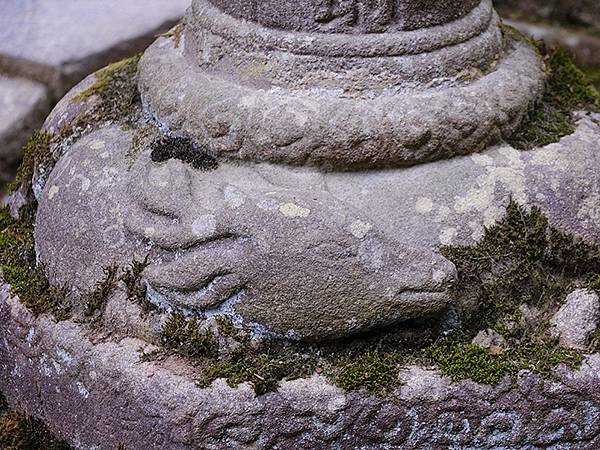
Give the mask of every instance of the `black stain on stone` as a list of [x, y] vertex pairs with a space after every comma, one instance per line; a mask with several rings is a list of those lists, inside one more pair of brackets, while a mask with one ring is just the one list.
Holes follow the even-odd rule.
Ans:
[[189, 164], [196, 169], [207, 171], [216, 169], [218, 165], [216, 158], [204, 149], [198, 146], [188, 138], [182, 137], [172, 137], [164, 136], [154, 141], [152, 145], [151, 159], [155, 162], [164, 162], [171, 159], [178, 159]]

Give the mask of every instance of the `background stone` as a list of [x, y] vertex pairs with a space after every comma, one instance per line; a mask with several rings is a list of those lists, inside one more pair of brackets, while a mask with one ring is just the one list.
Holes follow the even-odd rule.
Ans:
[[15, 164], [20, 158], [20, 149], [33, 129], [39, 128], [54, 103], [60, 99], [72, 86], [89, 74], [113, 62], [141, 51], [145, 48], [161, 33], [169, 29], [183, 14], [191, 0], [18, 0], [0, 0], [0, 104], [0, 194], [6, 182], [14, 176]]
[[8, 78], [0, 74], [0, 186], [10, 180], [10, 173], [13, 173], [20, 158], [20, 151], [32, 132], [44, 119], [50, 106], [47, 88], [42, 84], [20, 78]]

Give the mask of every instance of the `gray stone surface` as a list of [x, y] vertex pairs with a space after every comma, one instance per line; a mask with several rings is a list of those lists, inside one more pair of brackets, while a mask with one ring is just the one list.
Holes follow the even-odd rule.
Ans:
[[506, 345], [506, 342], [502, 335], [491, 329], [487, 329], [479, 332], [472, 341], [472, 344], [488, 350], [493, 354], [496, 354], [502, 352]]
[[0, 75], [0, 186], [12, 179], [15, 169], [21, 158], [21, 148], [28, 139], [34, 129], [42, 122], [50, 107], [50, 101], [46, 87], [38, 83], [19, 78], [11, 78]]
[[593, 332], [597, 330], [600, 320], [600, 303], [598, 295], [593, 291], [585, 289], [578, 289], [568, 295], [564, 304], [552, 319], [551, 323], [553, 328], [552, 330], [559, 339], [559, 343], [563, 346], [576, 349], [586, 349], [590, 343], [590, 339]]
[[[523, 43], [508, 42], [501, 33], [497, 17], [488, 0], [481, 1], [463, 17], [443, 25], [409, 31], [356, 34], [329, 32], [311, 34], [263, 27], [225, 14], [206, 0], [195, 0], [187, 16], [184, 37], [178, 46], [170, 39], [160, 39], [145, 53], [140, 66], [140, 89], [144, 103], [157, 121], [173, 131], [189, 135], [216, 154], [225, 158], [303, 165], [315, 165], [338, 169], [401, 166], [480, 150], [514, 131], [541, 93], [545, 76], [535, 52]], [[367, 15], [362, 21], [371, 23], [376, 19]]]
[[41, 200], [36, 227], [36, 242], [39, 256], [53, 282], [67, 284], [85, 292], [101, 277], [102, 269], [115, 261], [124, 266], [130, 262], [133, 254], [150, 254], [152, 264], [144, 274], [155, 303], [173, 305], [184, 311], [211, 314], [231, 313], [242, 317], [245, 323], [256, 324], [257, 331], [268, 331], [294, 338], [317, 339], [333, 337], [413, 318], [430, 316], [444, 309], [450, 301], [448, 290], [454, 279], [455, 266], [430, 250], [413, 248], [382, 235], [367, 217], [314, 185], [314, 174], [295, 173], [294, 182], [285, 187], [272, 167], [258, 168], [224, 165], [212, 171], [200, 171], [177, 159], [153, 164], [147, 151], [142, 151], [129, 171], [127, 156], [131, 147], [131, 133], [114, 128], [104, 128], [81, 139], [61, 158], [47, 182]]
[[12, 406], [42, 418], [52, 430], [67, 438], [78, 449], [114, 450], [120, 442], [129, 450], [167, 449], [172, 450], [196, 449], [219, 450], [227, 448], [238, 450], [337, 449], [399, 450], [434, 449], [591, 450], [600, 448], [600, 359], [598, 355], [589, 356], [577, 372], [558, 369], [553, 379], [542, 382], [538, 376], [523, 371], [514, 385], [508, 378], [496, 386], [483, 386], [468, 381], [454, 384], [431, 369], [407, 367], [400, 372], [401, 385], [384, 398], [370, 396], [363, 392], [345, 393], [321, 376], [281, 383], [277, 392], [257, 397], [247, 383], [233, 389], [220, 379], [204, 390], [194, 384], [194, 368], [176, 358], [153, 362], [139, 362], [139, 348], [153, 349], [138, 339], [113, 337], [99, 340], [79, 325], [72, 322], [53, 323], [48, 317], [34, 318], [3, 286], [0, 295], [0, 387]]
[[[297, 168], [268, 164], [222, 163], [213, 171], [199, 171], [176, 159], [154, 164], [148, 157], [149, 149], [142, 150], [133, 164], [127, 156], [131, 147], [131, 132], [108, 127], [85, 137], [63, 156], [40, 194], [36, 234], [39, 256], [54, 283], [72, 285], [83, 292], [103, 276], [101, 268], [114, 261], [127, 263], [135, 253], [140, 258], [151, 251], [154, 263], [146, 273], [155, 300], [189, 310], [224, 312], [238, 302], [235, 310], [282, 334], [294, 329], [300, 336], [315, 337], [336, 334], [394, 320], [433, 313], [448, 303], [442, 288], [451, 270], [433, 253], [440, 245], [475, 243], [482, 235], [483, 229], [502, 217], [510, 197], [525, 205], [541, 207], [555, 226], [593, 242], [600, 242], [598, 151], [600, 132], [597, 115], [583, 115], [576, 133], [556, 144], [530, 151], [518, 151], [505, 145], [477, 154], [403, 169], [347, 173], [326, 173], [310, 168]], [[371, 293], [372, 306], [365, 309], [358, 291]], [[256, 300], [237, 296], [247, 288], [256, 293]], [[407, 289], [421, 293], [413, 298], [401, 293]], [[349, 303], [340, 306], [338, 295]]]
[[90, 73], [114, 61], [131, 55], [145, 48], [155, 38], [156, 34], [166, 29], [180, 18], [189, 4], [190, 0], [117, 0], [89, 1], [66, 0], [0, 0], [0, 71], [11, 73], [42, 82], [48, 86], [55, 98], [59, 98], [72, 86]]

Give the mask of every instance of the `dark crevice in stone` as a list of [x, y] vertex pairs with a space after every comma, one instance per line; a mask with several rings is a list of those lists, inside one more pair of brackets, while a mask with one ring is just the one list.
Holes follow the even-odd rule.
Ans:
[[189, 164], [196, 169], [207, 171], [214, 170], [218, 167], [218, 163], [215, 157], [191, 141], [190, 139], [182, 137], [169, 137], [165, 136], [156, 140], [152, 145], [151, 159], [155, 162], [164, 162], [171, 159], [178, 159]]

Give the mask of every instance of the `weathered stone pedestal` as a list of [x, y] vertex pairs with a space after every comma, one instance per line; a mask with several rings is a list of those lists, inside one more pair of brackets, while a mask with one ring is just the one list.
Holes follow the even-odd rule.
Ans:
[[[225, 316], [235, 329], [247, 331], [249, 346], [267, 342], [304, 342], [315, 346], [332, 339], [350, 339], [411, 321], [436, 320], [449, 309], [460, 309], [462, 300], [454, 290], [456, 266], [438, 252], [441, 245], [473, 245], [502, 214], [511, 198], [526, 206], [539, 206], [552, 224], [590, 242], [600, 242], [600, 115], [578, 112], [576, 132], [554, 144], [524, 152], [504, 143], [525, 123], [544, 94], [546, 75], [540, 56], [530, 44], [502, 28], [489, 0], [269, 1], [194, 0], [183, 24], [147, 49], [137, 67], [125, 64], [88, 78], [65, 97], [46, 121], [44, 131], [56, 136], [49, 149], [51, 156], [36, 166], [32, 181], [13, 196], [12, 211], [38, 203], [35, 225], [35, 256], [52, 286], [67, 286], [71, 318], [57, 324], [45, 315], [35, 318], [4, 285], [0, 295], [0, 386], [11, 403], [39, 416], [78, 448], [177, 449], [265, 449], [596, 448], [600, 434], [597, 355], [586, 356], [580, 370], [557, 367], [554, 380], [544, 382], [539, 375], [522, 370], [514, 385], [508, 376], [497, 386], [450, 382], [431, 367], [404, 367], [387, 396], [345, 392], [320, 373], [279, 384], [277, 391], [257, 396], [246, 382], [233, 389], [221, 378], [204, 388], [194, 382], [207, 370], [207, 362], [166, 353], [152, 361], [146, 357], [166, 343], [164, 328], [170, 314], [186, 320], [197, 343]], [[106, 284], [107, 268], [127, 266], [138, 260], [117, 285]], [[233, 351], [219, 340], [218, 357]], [[131, 95], [123, 100], [114, 85]]]

